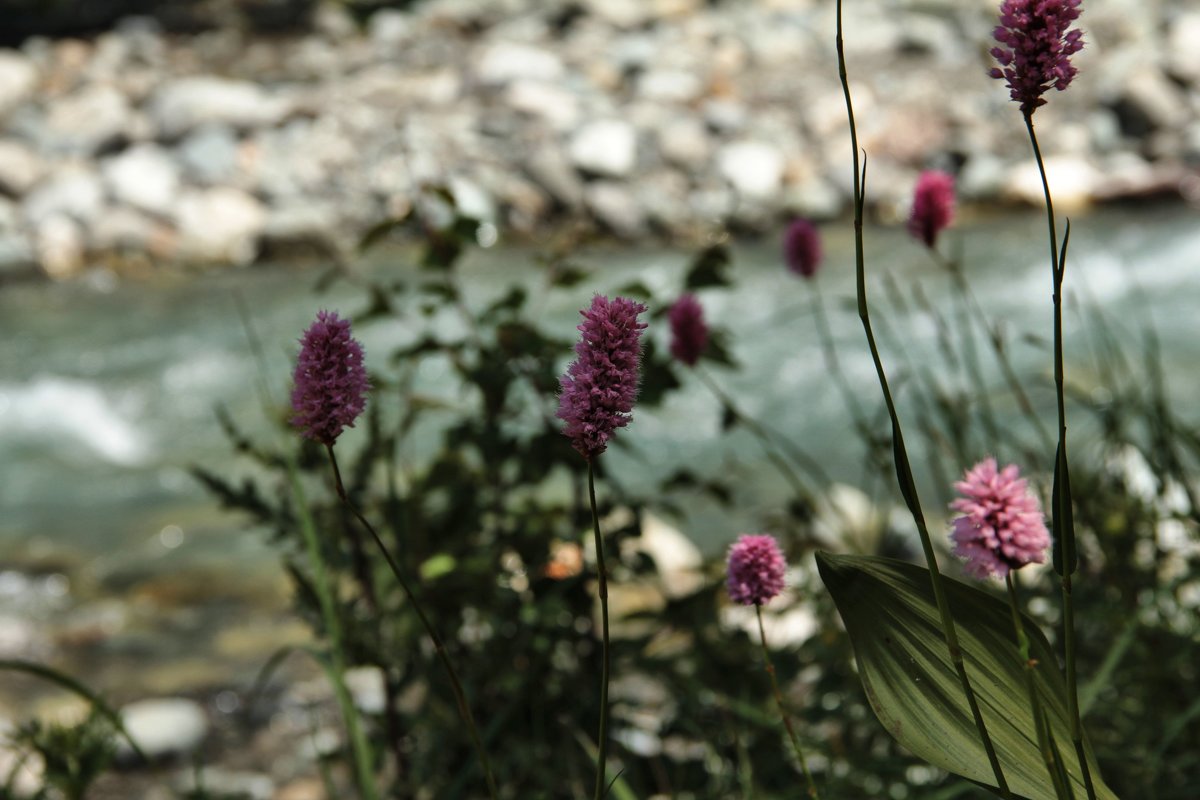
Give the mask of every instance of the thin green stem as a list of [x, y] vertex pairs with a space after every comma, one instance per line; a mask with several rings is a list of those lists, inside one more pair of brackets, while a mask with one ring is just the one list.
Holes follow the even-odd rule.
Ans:
[[[288, 454], [286, 463], [289, 481], [296, 505], [301, 530], [313, 571], [315, 588], [324, 624], [330, 639], [332, 668], [329, 672], [337, 701], [343, 713], [353, 759], [356, 779], [364, 800], [376, 800], [378, 794], [375, 786], [370, 745], [363, 732], [350, 695], [343, 681], [344, 663], [342, 648], [342, 629], [334, 602], [334, 591], [328, 575], [314, 523], [306, 501], [295, 460]], [[234, 300], [256, 367], [256, 374], [262, 410], [268, 422], [274, 423], [273, 411], [274, 405], [267, 375], [266, 361], [260, 339], [255, 332], [244, 296], [239, 292], [234, 292]]]
[[442, 639], [426, 615], [392, 555], [373, 526], [349, 499], [346, 493], [332, 444], [326, 446], [334, 477], [337, 494], [343, 503], [371, 535], [434, 645], [436, 653], [451, 683], [460, 716], [465, 724], [483, 770], [490, 798], [496, 800], [498, 793], [488, 758], [460, 680], [448, 656]]
[[1024, 628], [1020, 615], [1018, 598], [1011, 570], [1005, 577], [1011, 614], [1019, 652], [1023, 668], [1038, 747], [1059, 800], [1068, 800], [1068, 796], [1059, 779], [1059, 772], [1055, 765], [1054, 751], [1051, 746], [1046, 725], [1046, 721], [1036, 686], [1035, 671], [1038, 662], [1031, 659], [1029, 640]]
[[797, 756], [808, 785], [808, 795], [815, 800], [819, 800], [819, 793], [815, 782], [809, 770], [803, 750], [786, 709], [783, 696], [778, 684], [774, 666], [770, 658], [765, 636], [761, 605], [756, 603], [755, 606], [766, 672], [769, 676], [775, 700], [785, 727]]
[[1053, 284], [1054, 376], [1055, 380], [1058, 430], [1058, 444], [1056, 457], [1053, 517], [1058, 557], [1055, 566], [1061, 577], [1066, 682], [1068, 690], [1068, 709], [1072, 739], [1084, 779], [1089, 800], [1095, 800], [1096, 796], [1085, 752], [1078, 700], [1073, 601], [1071, 575], [1075, 571], [1076, 547], [1072, 515], [1072, 499], [1069, 480], [1064, 380], [1062, 313], [1062, 288], [1065, 270], [1066, 241], [1059, 251], [1053, 202], [1043, 159], [1030, 112], [1025, 113], [1024, 118], [1042, 183], [1046, 206]]
[[603, 654], [600, 699], [600, 718], [598, 740], [597, 770], [594, 792], [594, 800], [602, 800], [606, 789], [606, 767], [608, 744], [609, 689], [611, 661], [609, 623], [608, 590], [603, 544], [595, 492], [593, 461], [588, 458], [588, 487], [597, 562], [598, 582], [598, 593], [601, 605], [602, 627], [602, 650]]
[[1068, 680], [1068, 710], [1071, 722], [1072, 741], [1081, 770], [1089, 800], [1096, 800], [1096, 794], [1083, 741], [1083, 732], [1078, 700], [1076, 670], [1074, 611], [1072, 592], [1072, 582], [1070, 573], [1065, 573], [1061, 579], [1063, 603], [1066, 671]]
[[846, 66], [843, 31], [842, 0], [836, 0], [836, 44], [839, 74], [845, 100], [850, 131], [854, 174], [854, 221], [858, 310], [891, 420], [895, 466], [900, 487], [918, 530], [950, 657], [957, 673], [997, 784], [1003, 797], [1011, 799], [1011, 794], [969, 680], [934, 552], [913, 479], [899, 420], [871, 327], [866, 294], [864, 241], [863, 236], [865, 166], [860, 169], [858, 140]]
[[295, 464], [289, 462], [289, 478], [300, 518], [300, 526], [307, 548], [314, 576], [314, 583], [324, 623], [330, 639], [331, 676], [334, 690], [344, 717], [355, 767], [355, 772], [360, 791], [366, 800], [375, 800], [378, 796], [374, 781], [369, 745], [363, 732], [351, 698], [343, 679], [345, 670], [342, 628], [335, 606], [332, 586], [320, 548], [315, 527], [311, 518]]

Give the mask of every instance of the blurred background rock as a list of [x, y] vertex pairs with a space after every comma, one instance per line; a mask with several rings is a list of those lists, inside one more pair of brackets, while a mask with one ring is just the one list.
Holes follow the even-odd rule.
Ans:
[[[847, 210], [849, 153], [833, 55], [832, 4], [806, 0], [727, 2], [694, 0], [412, 1], [224, 0], [3, 0], [0, 57], [0, 274], [66, 277], [96, 264], [126, 269], [167, 262], [243, 264], [299, 251], [340, 258], [374, 222], [403, 212], [418, 186], [448, 184], [462, 209], [513, 236], [538, 237], [550, 225], [573, 219], [619, 238], [692, 242], [716, 226], [767, 231], [792, 213], [827, 219]], [[865, 146], [872, 159], [871, 201], [884, 222], [901, 217], [916, 173], [932, 166], [956, 171], [962, 198], [978, 204], [1035, 202], [1041, 193], [1020, 122], [1001, 83], [986, 77], [994, 2], [866, 0], [848, 6], [848, 44]], [[1054, 131], [1045, 144], [1059, 204], [1070, 210], [1098, 201], [1165, 195], [1196, 202], [1200, 187], [1200, 12], [1187, 2], [1090, 1], [1081, 20], [1087, 42], [1076, 83], [1037, 114]]]

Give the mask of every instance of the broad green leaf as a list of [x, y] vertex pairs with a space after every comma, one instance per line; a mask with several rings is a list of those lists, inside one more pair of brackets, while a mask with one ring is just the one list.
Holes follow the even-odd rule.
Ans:
[[79, 695], [90, 703], [95, 712], [107, 719], [128, 743], [139, 758], [144, 762], [148, 760], [138, 743], [125, 728], [122, 717], [116, 712], [95, 693], [81, 682], [66, 674], [43, 664], [23, 659], [0, 659], [0, 671], [23, 672], [46, 680]]
[[[879, 720], [899, 743], [928, 762], [992, 789], [996, 781], [979, 737], [941, 629], [928, 569], [892, 559], [817, 553], [818, 569], [840, 612], [852, 642], [864, 690]], [[1046, 765], [1038, 749], [1022, 664], [1016, 645], [1011, 615], [1006, 603], [963, 582], [943, 578], [969, 678], [1006, 779], [1014, 795], [1029, 800], [1056, 800]], [[1070, 734], [1065, 687], [1054, 653], [1034, 621], [1023, 617], [1040, 698], [1077, 798], [1087, 797]], [[1100, 781], [1100, 772], [1088, 745], [1088, 761], [1098, 800], [1115, 800], [1117, 796]]]

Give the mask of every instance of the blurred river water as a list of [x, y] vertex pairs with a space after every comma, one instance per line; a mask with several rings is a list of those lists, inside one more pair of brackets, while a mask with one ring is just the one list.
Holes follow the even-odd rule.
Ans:
[[[177, 690], [177, 684], [220, 680], [262, 662], [250, 609], [258, 609], [266, 622], [289, 619], [287, 584], [266, 535], [220, 509], [186, 471], [194, 463], [230, 477], [245, 473], [215, 421], [214, 406], [224, 405], [246, 430], [266, 433], [256, 387], [257, 375], [237, 309], [242, 298], [267, 356], [271, 391], [284, 400], [297, 337], [320, 307], [353, 314], [366, 303], [361, 291], [343, 282], [318, 296], [316, 269], [269, 264], [257, 268], [119, 282], [100, 274], [67, 284], [25, 283], [0, 286], [0, 630], [0, 648], [10, 654], [51, 655], [65, 625], [88, 647], [119, 630], [126, 639], [120, 651], [96, 662], [95, 679], [103, 685], [120, 685], [125, 667], [173, 659], [174, 671], [161, 676], [160, 692]], [[729, 330], [741, 371], [709, 370], [747, 412], [788, 435], [818, 459], [835, 480], [855, 484], [862, 476], [862, 458], [840, 395], [832, 386], [813, 323], [811, 287], [783, 270], [775, 240], [734, 243], [733, 290], [700, 293], [712, 322]], [[1108, 332], [1140, 353], [1140, 330], [1152, 322], [1162, 340], [1165, 372], [1178, 413], [1195, 422], [1200, 360], [1200, 211], [1175, 205], [1106, 209], [1073, 220], [1067, 289], [1084, 313], [1096, 303]], [[787, 491], [748, 435], [721, 436], [719, 406], [694, 375], [683, 375], [684, 385], [660, 411], [636, 413], [609, 463], [615, 475], [663, 477], [684, 465], [738, 477], [747, 487], [733, 511], [700, 503], [690, 518], [672, 520], [704, 550], [718, 553], [739, 531], [755, 529]], [[991, 318], [1004, 324], [1015, 366], [1050, 421], [1054, 393], [1049, 379], [1050, 287], [1044, 217], [1033, 213], [963, 222], [946, 243], [962, 246], [969, 279]], [[918, 283], [934, 308], [952, 314], [951, 285], [945, 274], [898, 229], [870, 229], [867, 237], [871, 300], [892, 377], [906, 372], [898, 342], [912, 354], [936, 354], [936, 326], [910, 302], [899, 308], [885, 274], [904, 296]], [[535, 300], [543, 327], [571, 339], [578, 311], [591, 294], [641, 280], [666, 302], [678, 290], [690, 253], [613, 246], [581, 252], [578, 260], [594, 271], [576, 288]], [[819, 277], [839, 357], [865, 407], [874, 410], [880, 396], [854, 307], [853, 252], [848, 223], [824, 229], [826, 258]], [[469, 299], [481, 303], [515, 280], [533, 282], [535, 253], [499, 246], [472, 253], [461, 267]], [[1067, 318], [1069, 377], [1085, 388], [1094, 385], [1084, 321], [1073, 312]], [[415, 335], [402, 321], [362, 327], [368, 364]], [[373, 252], [361, 270], [378, 275], [410, 272], [413, 251], [397, 247]], [[431, 391], [452, 392], [447, 372], [432, 363], [419, 375]], [[936, 518], [948, 487], [933, 487], [926, 501]], [[262, 645], [301, 634], [288, 627]], [[887, 489], [876, 486], [877, 501], [891, 503]], [[666, 345], [666, 330], [652, 328], [649, 334]], [[356, 432], [350, 431], [343, 446], [356, 447]], [[995, 364], [979, 342], [990, 375]]]

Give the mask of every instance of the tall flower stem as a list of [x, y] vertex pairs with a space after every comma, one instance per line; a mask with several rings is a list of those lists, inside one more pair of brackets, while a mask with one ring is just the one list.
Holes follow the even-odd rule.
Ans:
[[609, 687], [611, 663], [608, 597], [608, 588], [603, 543], [596, 500], [593, 461], [588, 458], [588, 491], [593, 524], [594, 541], [597, 561], [598, 591], [601, 606], [602, 628], [602, 671], [600, 697], [601, 706], [598, 739], [597, 769], [593, 800], [602, 800], [606, 787], [606, 767], [608, 744]]
[[[298, 521], [314, 574], [314, 588], [331, 647], [330, 660], [330, 674], [336, 699], [344, 716], [357, 782], [364, 800], [375, 800], [378, 796], [374, 781], [371, 747], [363, 732], [349, 692], [344, 683], [343, 639], [341, 626], [334, 600], [334, 591], [326, 568], [314, 522], [306, 501], [296, 462], [289, 452], [285, 459], [289, 483], [297, 509]], [[274, 423], [275, 402], [272, 397], [264, 353], [243, 295], [236, 291], [233, 296], [247, 342], [256, 365], [257, 388], [264, 416], [269, 423]]]
[[496, 800], [498, 793], [488, 758], [459, 677], [450, 660], [440, 636], [424, 612], [395, 560], [374, 527], [350, 500], [345, 490], [333, 446], [325, 444], [334, 476], [336, 491], [342, 502], [371, 535], [434, 645], [436, 653], [451, 683], [460, 716], [468, 730], [468, 734], [477, 753], [492, 800]]
[[1049, 732], [1037, 690], [1035, 675], [1036, 661], [1031, 659], [1029, 640], [1020, 617], [1019, 604], [1012, 570], [1005, 575], [1009, 602], [1018, 648], [1024, 671], [1029, 699], [1039, 750], [1045, 763], [1051, 782], [1055, 789], [1056, 797], [1060, 800], [1070, 800], [1071, 795], [1061, 780], [1061, 770], [1055, 763], [1055, 751], [1051, 744]]
[[808, 795], [815, 800], [819, 800], [819, 793], [814, 780], [809, 770], [803, 750], [786, 709], [783, 696], [779, 687], [774, 667], [770, 657], [766, 641], [761, 605], [756, 602], [755, 606], [766, 672], [770, 679], [775, 700], [785, 727], [797, 756], [808, 785]]
[[357, 783], [364, 800], [376, 800], [378, 794], [375, 786], [370, 749], [343, 678], [345, 670], [342, 627], [335, 605], [332, 584], [322, 555], [316, 529], [307, 505], [295, 462], [289, 461], [288, 468], [290, 483], [298, 511], [301, 531], [306, 544], [314, 576], [314, 584], [324, 622], [330, 641], [331, 676], [334, 690], [346, 724]]
[[1077, 566], [1077, 554], [1073, 521], [1072, 498], [1068, 468], [1062, 330], [1062, 289], [1069, 232], [1069, 222], [1061, 251], [1058, 245], [1056, 223], [1051, 194], [1043, 158], [1029, 110], [1023, 115], [1041, 178], [1046, 205], [1053, 284], [1053, 341], [1058, 433], [1052, 502], [1054, 543], [1054, 568], [1060, 576], [1063, 608], [1063, 633], [1069, 716], [1073, 743], [1084, 780], [1089, 800], [1095, 800], [1096, 796], [1083, 742], [1083, 732], [1078, 703], [1072, 576]]
[[856, 263], [856, 282], [858, 310], [891, 421], [895, 467], [900, 488], [918, 530], [950, 658], [958, 675], [976, 727], [1002, 796], [1011, 800], [1011, 794], [968, 677], [935, 554], [921, 507], [905, 446], [900, 423], [871, 326], [866, 294], [864, 241], [863, 237], [865, 164], [861, 168], [857, 132], [846, 66], [843, 29], [842, 0], [836, 0], [836, 45], [839, 74], [845, 100], [850, 131], [854, 176], [854, 220]]

